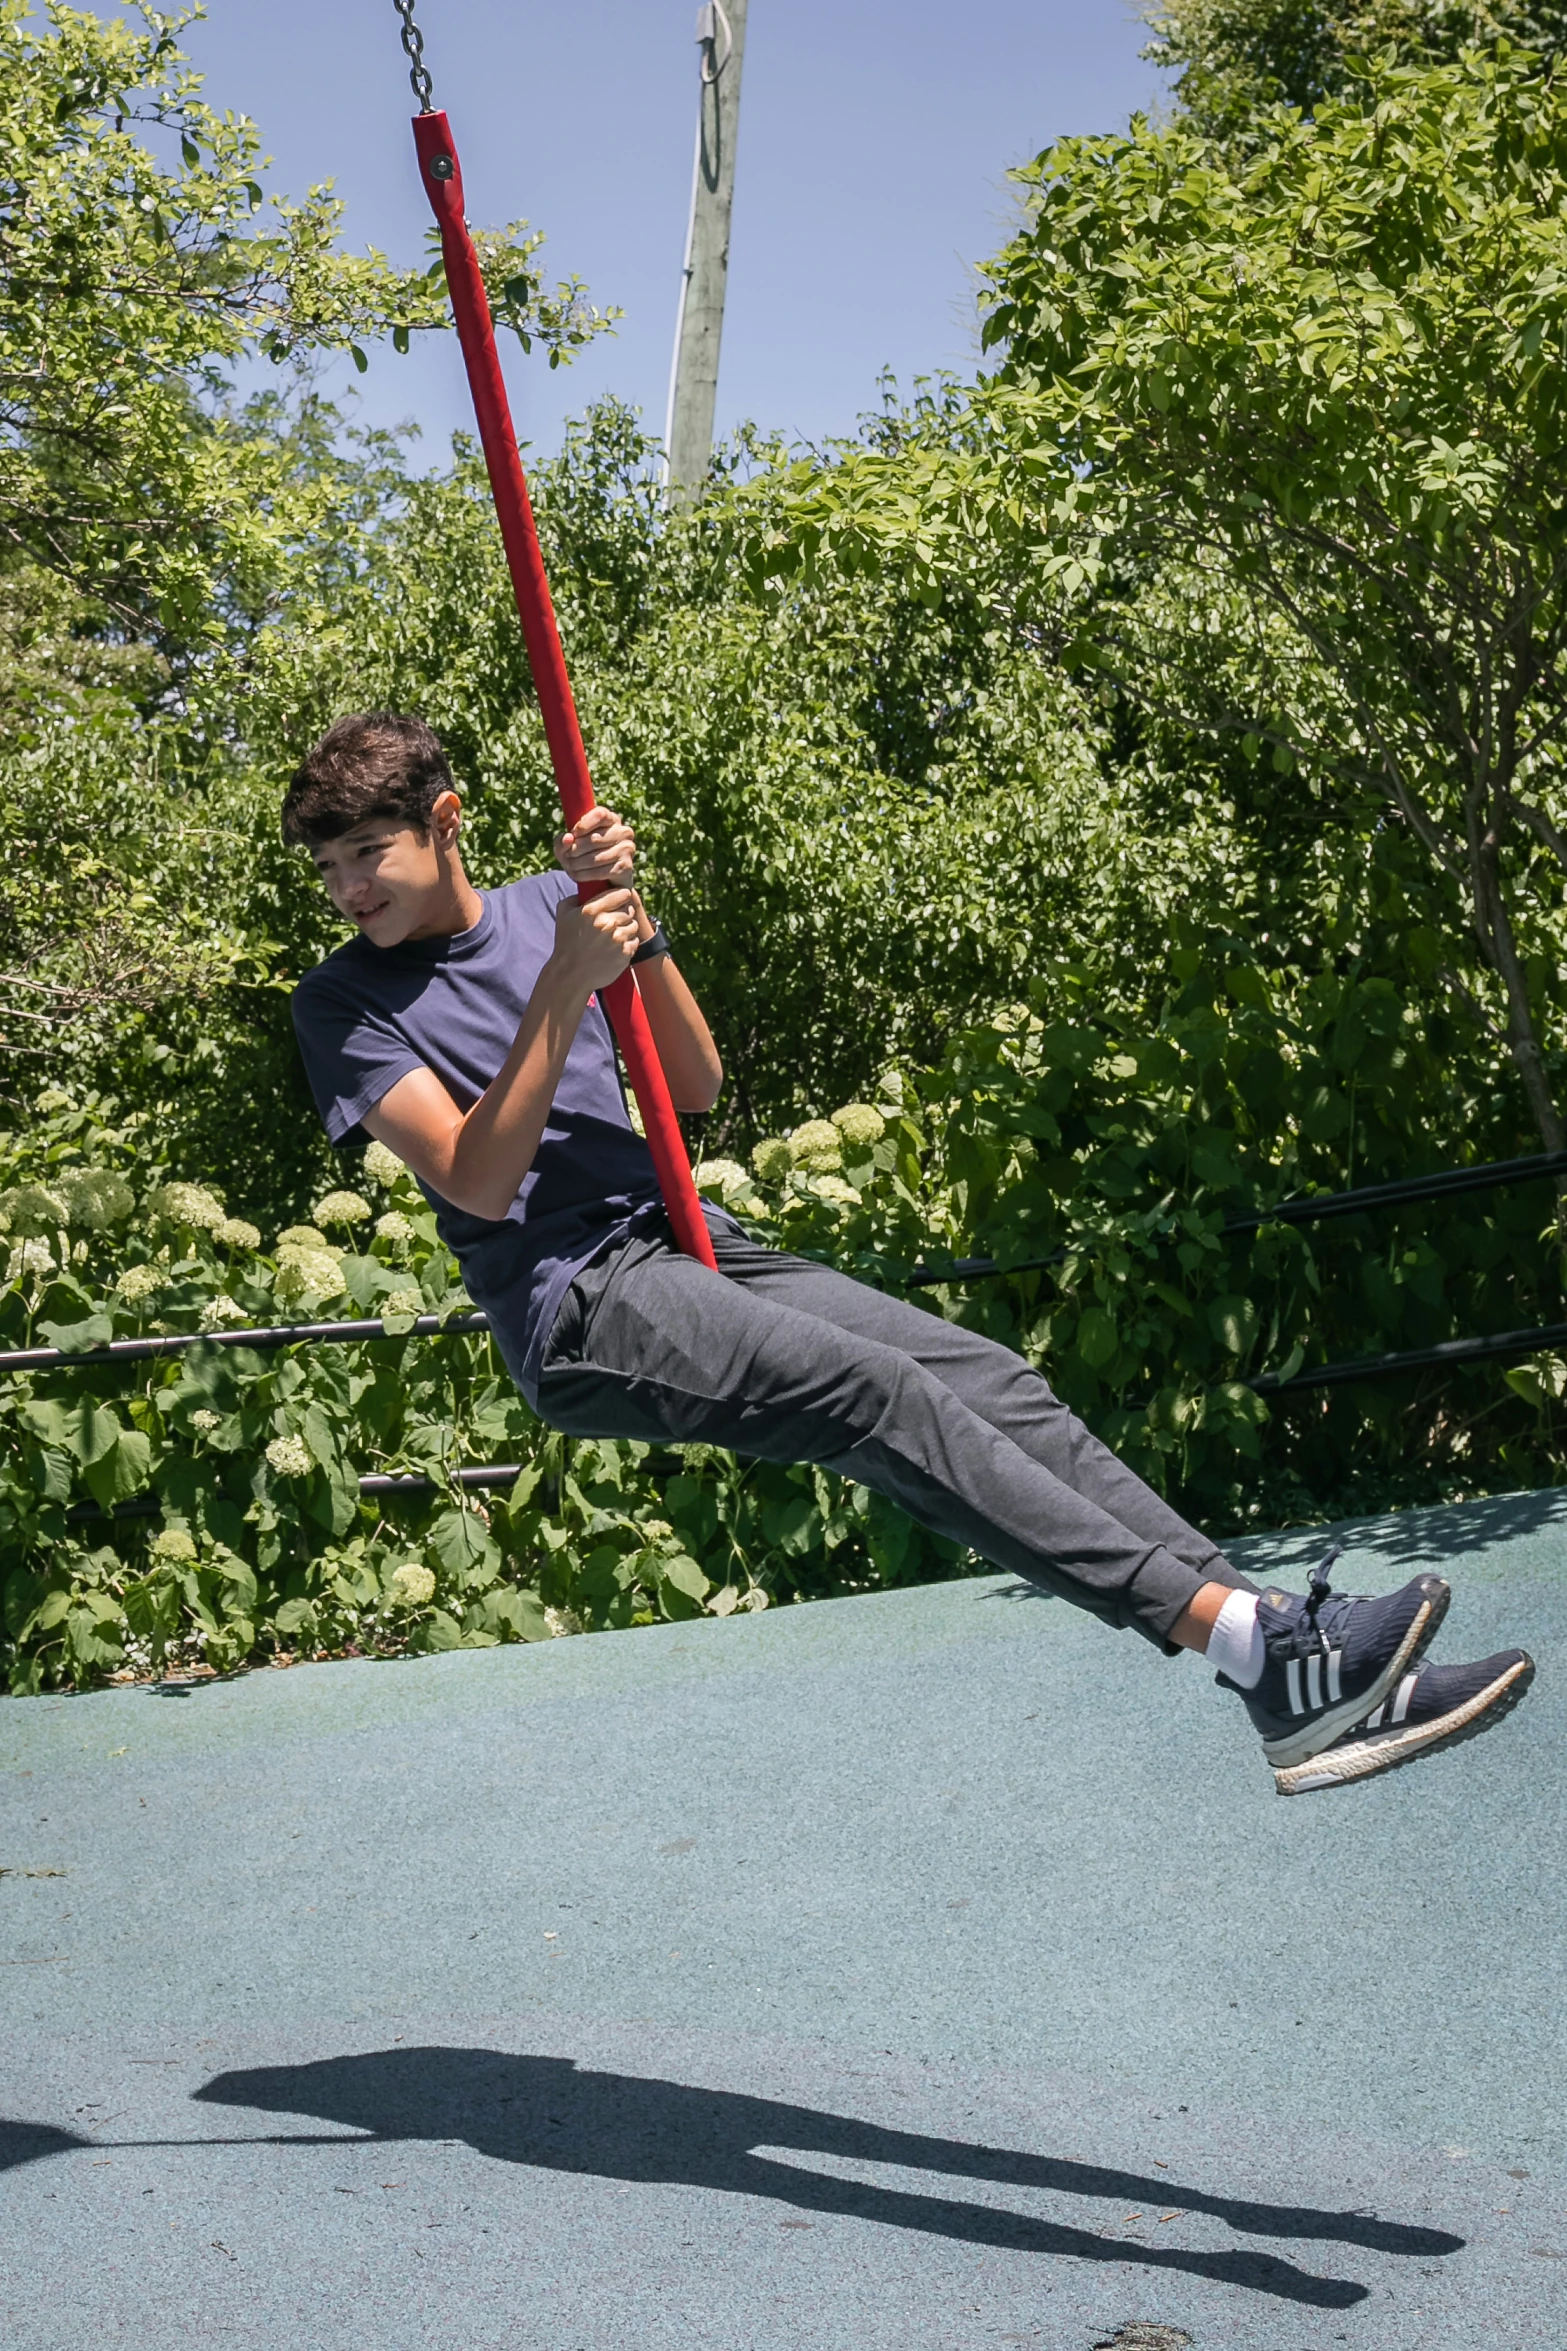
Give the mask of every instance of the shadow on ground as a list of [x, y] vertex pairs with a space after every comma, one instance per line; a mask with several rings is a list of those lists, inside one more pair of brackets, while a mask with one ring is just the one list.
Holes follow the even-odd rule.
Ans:
[[[1316, 2275], [1266, 2251], [1193, 2249], [1098, 2232], [977, 2204], [832, 2176], [787, 2160], [789, 2154], [885, 2165], [1023, 2189], [1106, 2199], [1153, 2213], [1209, 2215], [1241, 2233], [1353, 2246], [1382, 2254], [1429, 2259], [1459, 2252], [1466, 2241], [1448, 2232], [1392, 2222], [1366, 2211], [1339, 2212], [1213, 2195], [1171, 2179], [902, 2131], [777, 2101], [580, 2067], [570, 2060], [434, 2045], [220, 2074], [194, 2094], [203, 2101], [319, 2119], [360, 2133], [376, 2141], [463, 2142], [490, 2159], [641, 2184], [660, 2183], [765, 2197], [800, 2210], [864, 2219], [973, 2244], [1190, 2273], [1318, 2308], [1346, 2309], [1366, 2299], [1371, 2289], [1355, 2279]], [[40, 2125], [0, 2122], [0, 2168], [110, 2142]], [[229, 2141], [121, 2142], [125, 2145], [257, 2144], [249, 2132]], [[288, 2133], [272, 2144], [312, 2143], [312, 2135]]]
[[1352, 1552], [1369, 1550], [1410, 1571], [1473, 1555], [1556, 1529], [1567, 1536], [1567, 1491], [1547, 1489], [1488, 1497], [1453, 1505], [1401, 1511], [1336, 1529], [1300, 1528], [1248, 1539], [1236, 1547], [1251, 1568], [1266, 1558], [1268, 1574], [1281, 1578], [1320, 1559], [1330, 1538], [1344, 1541]]
[[[1554, 1531], [1567, 1539], [1567, 1489], [1544, 1489], [1530, 1492], [1484, 1497], [1458, 1504], [1415, 1508], [1334, 1526], [1304, 1526], [1245, 1536], [1227, 1546], [1236, 1564], [1248, 1574], [1296, 1587], [1336, 1540], [1352, 1554], [1368, 1551], [1412, 1573]], [[990, 1596], [999, 1600], [1045, 1599], [1052, 1596], [1041, 1586], [1022, 1581], [1000, 1586]]]
[[[908, 2132], [769, 2099], [581, 2068], [568, 2059], [430, 2045], [219, 2074], [194, 2094], [204, 2102], [316, 2119], [379, 2141], [463, 2142], [490, 2159], [640, 2184], [661, 2183], [769, 2198], [799, 2211], [858, 2218], [966, 2243], [1188, 2273], [1320, 2309], [1346, 2309], [1366, 2299], [1371, 2287], [1353, 2278], [1317, 2275], [1265, 2250], [1190, 2248], [1158, 2240], [1160, 2218], [1204, 2214], [1243, 2234], [1322, 2243], [1426, 2260], [1459, 2252], [1465, 2240], [1448, 2232], [1401, 2224], [1367, 2211], [1334, 2211], [1209, 2194], [1173, 2179]], [[1148, 2240], [1053, 2222], [987, 2205], [833, 2175], [790, 2157], [877, 2165], [1018, 2189], [1103, 2199], [1146, 2220]], [[0, 2163], [23, 2163], [87, 2144], [74, 2134], [40, 2125], [0, 2124]], [[256, 2144], [246, 2132], [232, 2140], [166, 2144]], [[276, 2143], [309, 2143], [315, 2135], [288, 2133]]]

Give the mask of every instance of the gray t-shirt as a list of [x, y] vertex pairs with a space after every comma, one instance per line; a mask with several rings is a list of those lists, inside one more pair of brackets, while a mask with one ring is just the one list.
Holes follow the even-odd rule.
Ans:
[[[305, 1066], [328, 1135], [337, 1145], [363, 1139], [361, 1120], [400, 1078], [419, 1067], [431, 1068], [464, 1111], [488, 1088], [509, 1052], [531, 991], [554, 945], [556, 906], [574, 887], [563, 873], [553, 870], [484, 894], [481, 919], [467, 933], [384, 948], [355, 936], [304, 977], [294, 992], [291, 1009]], [[572, 1043], [538, 1151], [504, 1220], [492, 1221], [463, 1212], [421, 1183], [474, 1302], [485, 1310], [512, 1375], [534, 1406], [545, 1340], [573, 1277], [604, 1247], [658, 1217], [661, 1199], [650, 1152], [631, 1126], [607, 1018], [594, 998]]]

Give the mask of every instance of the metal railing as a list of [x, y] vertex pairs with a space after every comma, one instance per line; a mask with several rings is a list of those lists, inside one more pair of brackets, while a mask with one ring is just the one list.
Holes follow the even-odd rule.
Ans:
[[[1276, 1224], [1302, 1225], [1420, 1200], [1461, 1195], [1567, 1174], [1567, 1152], [1532, 1155], [1328, 1194], [1285, 1201], [1269, 1208], [1226, 1219], [1221, 1229], [1224, 1235], [1241, 1234]], [[1004, 1265], [992, 1258], [956, 1258], [948, 1269], [917, 1265], [905, 1279], [905, 1287], [960, 1286], [970, 1281], [1045, 1269], [1062, 1261], [1070, 1252], [1064, 1245], [1046, 1255]]]
[[[388, 1331], [380, 1318], [150, 1335], [77, 1351], [45, 1347], [0, 1352], [0, 1371], [38, 1370], [154, 1359], [202, 1346], [273, 1350], [295, 1345], [364, 1343], [387, 1338], [453, 1336], [489, 1331], [489, 1316], [477, 1309], [445, 1317], [420, 1315], [404, 1331]], [[1252, 1232], [1274, 1224], [1308, 1224], [1422, 1200], [1456, 1196], [1567, 1175], [1567, 1153], [1546, 1153], [1487, 1163], [1333, 1193], [1291, 1200], [1224, 1220], [1224, 1235]], [[1557, 1323], [1299, 1369], [1286, 1378], [1267, 1372], [1236, 1383], [1260, 1394], [1283, 1395], [1419, 1371], [1490, 1361], [1519, 1360], [1550, 1348], [1567, 1348], [1567, 1323]], [[1065, 1245], [1044, 1256], [1004, 1265], [991, 1258], [955, 1259], [946, 1269], [919, 1264], [901, 1278], [904, 1288], [959, 1286], [969, 1281], [1048, 1269], [1070, 1254]], [[361, 1495], [393, 1497], [439, 1491], [439, 1482], [420, 1474], [372, 1474], [358, 1480]], [[520, 1472], [517, 1463], [467, 1467], [452, 1473], [450, 1483], [473, 1489], [509, 1484]], [[74, 1519], [155, 1515], [162, 1506], [150, 1495], [116, 1506], [112, 1513], [84, 1503], [67, 1514]]]

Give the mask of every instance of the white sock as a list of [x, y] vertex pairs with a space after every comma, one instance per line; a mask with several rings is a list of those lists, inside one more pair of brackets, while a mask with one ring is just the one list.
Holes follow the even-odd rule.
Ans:
[[1264, 1640], [1258, 1620], [1258, 1595], [1237, 1589], [1228, 1595], [1214, 1624], [1205, 1654], [1208, 1663], [1242, 1689], [1253, 1689], [1260, 1681], [1265, 1660]]

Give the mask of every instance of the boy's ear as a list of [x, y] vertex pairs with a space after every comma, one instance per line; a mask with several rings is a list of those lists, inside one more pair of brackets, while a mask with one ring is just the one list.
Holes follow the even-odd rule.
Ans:
[[442, 847], [450, 847], [454, 842], [460, 829], [462, 805], [459, 795], [453, 790], [448, 789], [437, 796], [431, 808], [430, 822], [436, 840]]

